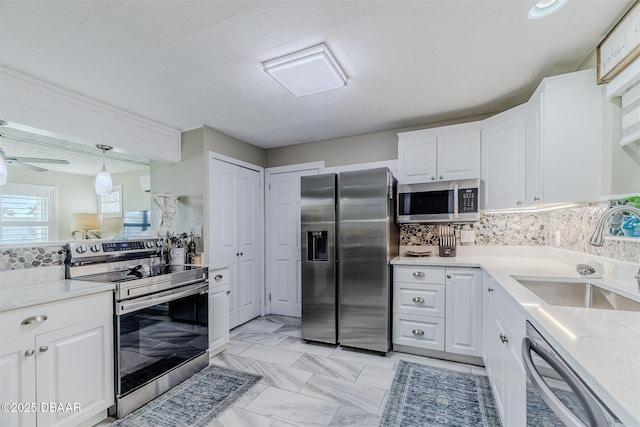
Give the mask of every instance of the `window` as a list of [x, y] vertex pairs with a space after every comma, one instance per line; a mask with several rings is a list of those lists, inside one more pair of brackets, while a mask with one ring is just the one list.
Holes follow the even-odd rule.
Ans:
[[8, 183], [0, 188], [0, 243], [34, 243], [45, 242], [57, 239], [56, 203], [57, 199], [57, 192], [55, 187], [36, 185]]
[[122, 185], [114, 185], [112, 193], [108, 195], [99, 195], [99, 202], [100, 212], [104, 218], [122, 217]]

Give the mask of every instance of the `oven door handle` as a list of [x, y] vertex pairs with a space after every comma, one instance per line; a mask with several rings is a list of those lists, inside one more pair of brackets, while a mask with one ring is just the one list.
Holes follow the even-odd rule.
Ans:
[[561, 420], [569, 426], [584, 427], [586, 426], [573, 412], [571, 412], [544, 381], [536, 368], [531, 355], [532, 350], [547, 363], [564, 379], [576, 396], [582, 405], [589, 419], [589, 426], [594, 427], [603, 427], [608, 425], [602, 413], [601, 409], [585, 388], [574, 375], [557, 359], [555, 355], [538, 346], [535, 341], [525, 336], [522, 342], [522, 356], [526, 373], [531, 382], [540, 394], [543, 399], [557, 416]]
[[116, 310], [116, 314], [120, 315], [139, 310], [188, 296], [201, 293], [208, 288], [208, 282], [203, 282], [201, 285], [191, 286], [188, 289], [166, 295], [159, 297], [152, 298], [137, 302], [118, 303]]

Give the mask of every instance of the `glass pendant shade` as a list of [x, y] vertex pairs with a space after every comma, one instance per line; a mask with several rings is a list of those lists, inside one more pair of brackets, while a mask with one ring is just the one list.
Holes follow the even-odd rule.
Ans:
[[5, 185], [7, 181], [7, 174], [8, 176], [7, 166], [4, 155], [4, 153], [0, 148], [0, 185]]
[[101, 195], [110, 195], [113, 189], [113, 185], [112, 178], [104, 165], [100, 172], [96, 175], [95, 184], [95, 190], [96, 194]]

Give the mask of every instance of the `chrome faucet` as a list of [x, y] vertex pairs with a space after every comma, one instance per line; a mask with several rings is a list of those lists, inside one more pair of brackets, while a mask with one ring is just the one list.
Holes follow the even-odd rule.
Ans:
[[[618, 205], [610, 208], [603, 213], [598, 220], [594, 231], [589, 241], [589, 244], [595, 246], [603, 246], [605, 241], [604, 236], [604, 228], [607, 220], [612, 216], [619, 212], [627, 212], [635, 214], [640, 219], [640, 209], [633, 206], [625, 205]], [[635, 277], [638, 283], [638, 288], [640, 291], [640, 268]]]
[[609, 218], [617, 213], [622, 212], [628, 212], [633, 213], [640, 218], [640, 209], [633, 206], [625, 205], [621, 205], [619, 206], [615, 206], [605, 211], [599, 218], [594, 231], [589, 241], [589, 244], [595, 246], [603, 246], [605, 241], [604, 236], [604, 227], [606, 222]]

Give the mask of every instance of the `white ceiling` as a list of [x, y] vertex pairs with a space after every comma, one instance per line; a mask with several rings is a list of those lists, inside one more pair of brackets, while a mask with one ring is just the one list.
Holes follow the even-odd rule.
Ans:
[[[525, 101], [543, 77], [577, 70], [634, 0], [570, 0], [562, 10], [546, 19], [531, 22], [525, 15], [536, 0], [308, 1], [211, 1], [139, 0], [45, 1], [1, 0], [0, 5], [0, 64], [183, 131], [205, 124], [247, 142], [267, 148], [433, 122], [446, 119], [500, 111]], [[296, 99], [263, 72], [261, 62], [321, 43], [327, 43], [351, 80], [345, 88]]]

